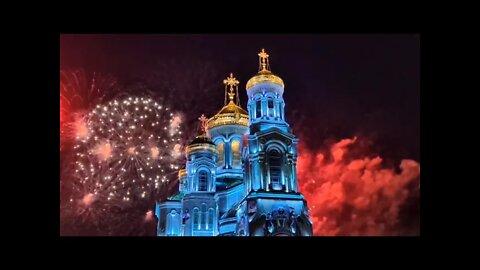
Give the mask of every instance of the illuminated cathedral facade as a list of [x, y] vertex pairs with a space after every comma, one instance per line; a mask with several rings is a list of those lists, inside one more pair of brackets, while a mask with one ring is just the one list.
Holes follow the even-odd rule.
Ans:
[[177, 194], [156, 205], [157, 229], [157, 236], [312, 236], [312, 226], [306, 201], [298, 189], [296, 169], [298, 141], [285, 119], [284, 84], [282, 79], [270, 71], [269, 56], [263, 49], [259, 54], [259, 72], [248, 81], [246, 85], [248, 100], [247, 111], [241, 108], [238, 92], [239, 81], [231, 75], [224, 80], [226, 95], [224, 107], [215, 115], [208, 119], [203, 115], [199, 118], [202, 124], [202, 132], [186, 148], [186, 167], [178, 172], [179, 182], [179, 189]]

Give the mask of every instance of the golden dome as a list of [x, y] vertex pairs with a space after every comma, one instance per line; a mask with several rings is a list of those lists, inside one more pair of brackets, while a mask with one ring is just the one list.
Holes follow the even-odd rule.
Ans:
[[222, 125], [236, 125], [249, 126], [249, 117], [247, 112], [239, 106], [230, 101], [227, 105], [222, 108], [219, 112], [207, 121], [208, 130], [209, 129]]
[[[217, 126], [226, 125], [237, 125], [248, 126], [249, 118], [247, 111], [240, 107], [240, 102], [238, 96], [238, 86], [239, 82], [234, 78], [231, 72], [230, 77], [223, 81], [226, 87], [225, 92], [225, 98], [227, 95], [227, 87], [230, 86], [228, 94], [230, 101], [214, 116], [207, 121], [207, 128], [209, 129], [213, 128]], [[238, 101], [234, 102], [235, 93], [234, 92], [234, 87], [236, 88], [237, 96], [237, 100]]]
[[253, 77], [249, 80], [248, 81], [246, 87], [247, 90], [256, 85], [262, 83], [268, 82], [276, 84], [284, 88], [284, 83], [282, 79], [268, 70], [263, 70], [261, 71], [260, 71]]
[[254, 86], [258, 84], [267, 82], [276, 84], [284, 88], [284, 83], [282, 79], [276, 75], [271, 72], [268, 59], [269, 55], [266, 53], [264, 49], [263, 48], [259, 54], [258, 53], [259, 59], [259, 72], [248, 81], [246, 87], [247, 90]]
[[244, 109], [237, 105], [232, 102], [234, 101], [230, 101], [229, 104], [228, 104], [221, 109], [218, 113], [219, 114], [236, 113], [238, 113], [243, 114], [248, 116], [248, 112], [244, 110]]

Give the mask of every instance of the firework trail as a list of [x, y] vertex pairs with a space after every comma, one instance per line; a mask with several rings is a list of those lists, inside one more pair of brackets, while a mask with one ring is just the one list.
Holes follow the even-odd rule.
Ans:
[[152, 208], [156, 200], [166, 196], [165, 192], [170, 188], [169, 183], [175, 178], [183, 157], [183, 153], [180, 126], [182, 119], [178, 114], [172, 113], [171, 109], [147, 97], [130, 97], [122, 99], [113, 100], [103, 105], [98, 105], [86, 117], [86, 129], [85, 136], [77, 137], [78, 143], [73, 147], [75, 160], [69, 171], [73, 177], [68, 193], [67, 203], [62, 205], [63, 212], [72, 219], [67, 222], [72, 227], [83, 227], [84, 230], [95, 230], [94, 234], [109, 235], [113, 232], [117, 235], [122, 233], [138, 235], [138, 232], [124, 232], [134, 224], [125, 224], [135, 220], [145, 223], [152, 223], [152, 217], [145, 216]]
[[98, 104], [108, 101], [120, 93], [121, 88], [116, 80], [113, 76], [99, 73], [88, 74], [82, 70], [60, 70], [60, 149], [62, 150], [78, 136], [82, 137], [86, 136], [85, 121], [85, 114], [92, 109]]

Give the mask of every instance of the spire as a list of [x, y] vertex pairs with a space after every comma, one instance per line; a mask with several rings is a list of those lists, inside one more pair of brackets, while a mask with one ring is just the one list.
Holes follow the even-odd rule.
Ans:
[[199, 119], [201, 123], [201, 127], [200, 125], [202, 135], [205, 135], [207, 130], [207, 120], [208, 120], [203, 113], [198, 119], [198, 121]]
[[269, 55], [266, 53], [265, 49], [262, 48], [261, 52], [258, 54], [259, 58], [259, 71], [270, 71], [269, 61], [268, 59]]
[[[224, 105], [226, 105], [227, 87], [228, 89], [228, 94], [230, 102], [238, 105], [239, 103], [238, 86], [239, 82], [234, 76], [233, 78], [233, 73], [230, 73], [230, 76], [226, 78], [223, 82], [225, 85], [225, 100]], [[236, 102], [233, 101], [235, 96], [235, 94], [237, 98]], [[235, 89], [236, 95], [234, 92]]]

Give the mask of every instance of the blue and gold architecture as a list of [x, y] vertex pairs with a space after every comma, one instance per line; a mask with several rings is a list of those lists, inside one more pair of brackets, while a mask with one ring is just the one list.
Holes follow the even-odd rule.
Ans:
[[185, 169], [179, 170], [179, 193], [156, 206], [156, 215], [158, 219], [157, 236], [312, 236], [312, 223], [309, 217], [307, 203], [298, 189], [296, 170], [298, 140], [285, 120], [284, 83], [280, 77], [272, 73], [269, 63], [269, 56], [263, 48], [259, 54], [259, 71], [247, 82], [248, 112], [241, 107], [238, 89], [239, 82], [232, 74], [224, 80], [225, 88], [225, 96], [224, 107], [208, 121], [204, 115], [200, 117], [202, 132], [186, 148], [187, 161]]

